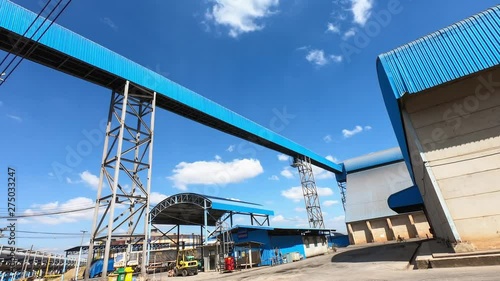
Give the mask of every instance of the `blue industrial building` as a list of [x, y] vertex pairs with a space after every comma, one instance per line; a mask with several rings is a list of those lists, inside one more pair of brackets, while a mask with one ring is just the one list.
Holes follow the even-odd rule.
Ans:
[[335, 242], [337, 246], [346, 246], [347, 235], [339, 234], [335, 230], [302, 228], [278, 228], [267, 226], [240, 226], [238, 225], [229, 230], [232, 234], [235, 246], [235, 253], [238, 259], [245, 250], [247, 254], [250, 249], [253, 253], [253, 258], [252, 263], [258, 265], [271, 265], [275, 263], [289, 262], [327, 253], [329, 247], [331, 247]]
[[[202, 255], [204, 259], [205, 269], [210, 270], [217, 269], [221, 257], [231, 255], [235, 257], [238, 265], [252, 266], [269, 265], [303, 259], [310, 257], [327, 253], [329, 247], [335, 246], [340, 247], [348, 245], [347, 235], [341, 234], [334, 230], [303, 228], [278, 228], [270, 226], [269, 216], [275, 215], [273, 211], [265, 209], [259, 204], [191, 193], [181, 193], [166, 198], [155, 206], [151, 212], [151, 225], [156, 228], [163, 224], [172, 226], [168, 232], [162, 232], [165, 238], [157, 237], [158, 241], [168, 242], [167, 239], [176, 244], [175, 234], [167, 235], [170, 231], [175, 230], [179, 234], [181, 225], [201, 225], [200, 244], [192, 243], [192, 245], [202, 248]], [[233, 225], [233, 215], [245, 215], [249, 217], [252, 225]]]

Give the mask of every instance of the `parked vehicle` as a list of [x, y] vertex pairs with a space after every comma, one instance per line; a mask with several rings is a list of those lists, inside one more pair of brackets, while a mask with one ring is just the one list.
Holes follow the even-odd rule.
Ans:
[[174, 272], [174, 276], [178, 276], [180, 275], [184, 276], [193, 275], [197, 275], [198, 273], [198, 262], [195, 258], [194, 256], [194, 252], [191, 248], [186, 250], [179, 250], [177, 256], [177, 258], [175, 266], [173, 270]]

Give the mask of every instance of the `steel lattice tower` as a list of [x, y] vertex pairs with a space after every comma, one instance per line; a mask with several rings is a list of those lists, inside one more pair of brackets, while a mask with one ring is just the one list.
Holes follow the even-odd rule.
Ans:
[[338, 183], [338, 186], [340, 191], [342, 203], [344, 211], [345, 211], [346, 197], [346, 185], [347, 185], [345, 181], [341, 182], [340, 180]]
[[310, 227], [315, 228], [324, 229], [325, 227], [322, 213], [321, 209], [315, 181], [313, 173], [312, 166], [310, 159], [306, 157], [302, 159], [295, 157], [292, 166], [297, 168], [301, 179], [301, 183]]
[[[87, 261], [87, 269], [89, 269], [94, 256], [94, 243], [100, 243], [105, 245], [102, 280], [107, 280], [107, 270], [112, 240], [119, 238], [126, 240], [129, 253], [133, 245], [142, 244], [142, 251], [141, 274], [146, 274], [147, 251], [149, 238], [149, 230], [148, 223], [149, 213], [153, 147], [153, 139], [156, 99], [156, 92], [151, 92], [126, 81], [123, 88], [117, 91], [113, 91], [109, 110], [100, 175]], [[89, 280], [89, 270], [85, 270], [85, 280]], [[136, 229], [142, 221], [144, 229]], [[129, 257], [125, 257], [125, 263], [127, 262]], [[119, 228], [127, 230], [120, 232]]]

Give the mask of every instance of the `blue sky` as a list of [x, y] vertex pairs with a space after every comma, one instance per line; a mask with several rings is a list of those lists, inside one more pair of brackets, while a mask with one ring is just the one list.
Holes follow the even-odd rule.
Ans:
[[[362, 0], [308, 1], [304, 0], [192, 1], [88, 1], [73, 1], [58, 23], [169, 78], [174, 81], [322, 155], [338, 161], [392, 147], [397, 145], [381, 96], [376, 75], [375, 60], [378, 55], [495, 5], [496, 1], [388, 1]], [[99, 174], [104, 132], [101, 124], [107, 116], [110, 91], [25, 60], [0, 89], [0, 127], [4, 136], [0, 148], [4, 166], [16, 166], [18, 175], [18, 213], [32, 213], [63, 210], [91, 206], [96, 196], [96, 178]], [[259, 203], [276, 212], [271, 225], [307, 227], [307, 221], [298, 175], [289, 166], [288, 159], [271, 150], [250, 145], [241, 140], [165, 111], [157, 111], [152, 188], [154, 203], [171, 194], [186, 191], [196, 192]], [[18, 229], [24, 231], [77, 232], [91, 228], [91, 212], [83, 212], [53, 217], [32, 218], [20, 222]], [[332, 174], [316, 169], [316, 175], [326, 226], [345, 231], [343, 211], [336, 182]], [[80, 244], [80, 235], [52, 238], [38, 234], [18, 233], [19, 246], [41, 248], [58, 251]], [[208, 175], [222, 170], [231, 174], [232, 183], [213, 182]], [[15, 0], [21, 5], [38, 12], [41, 8], [39, 1]], [[75, 159], [74, 152], [84, 143], [91, 143], [90, 151]], [[275, 117], [286, 112], [290, 118], [286, 122], [274, 123]], [[59, 163], [70, 168], [64, 171], [53, 169]], [[0, 214], [5, 215], [7, 203], [1, 203]], [[244, 219], [238, 219], [237, 223], [248, 224]]]

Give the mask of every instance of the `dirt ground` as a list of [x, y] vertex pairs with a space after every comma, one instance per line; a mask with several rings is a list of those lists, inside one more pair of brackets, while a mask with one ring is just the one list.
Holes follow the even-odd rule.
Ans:
[[221, 274], [217, 272], [200, 272], [197, 276], [181, 277], [167, 277], [166, 273], [150, 275], [150, 281], [172, 280], [176, 279], [187, 280], [233, 280], [258, 281], [299, 280], [310, 281], [333, 280], [368, 280], [372, 281], [391, 280], [427, 280], [472, 280], [477, 281], [500, 280], [500, 266], [472, 267], [416, 270], [408, 263], [417, 247], [415, 243], [400, 243], [396, 244], [368, 247], [344, 249], [339, 252], [311, 258], [301, 261], [270, 267], [262, 267]]

